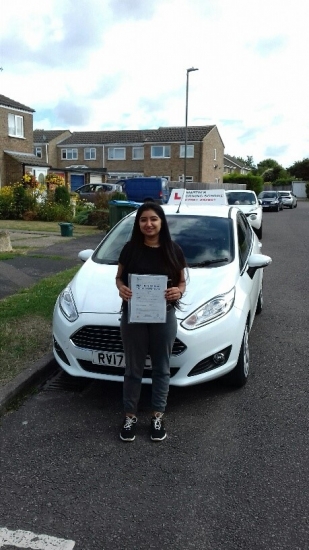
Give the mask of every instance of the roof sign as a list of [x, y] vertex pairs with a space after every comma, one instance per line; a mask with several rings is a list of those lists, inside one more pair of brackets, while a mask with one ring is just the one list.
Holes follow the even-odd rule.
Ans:
[[168, 204], [180, 204], [180, 203], [188, 205], [192, 204], [195, 205], [226, 205], [228, 204], [225, 191], [224, 189], [201, 189], [197, 190], [185, 189], [173, 189], [169, 199]]

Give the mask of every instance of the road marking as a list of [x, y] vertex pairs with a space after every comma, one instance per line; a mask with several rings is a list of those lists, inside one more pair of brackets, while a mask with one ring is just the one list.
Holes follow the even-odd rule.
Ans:
[[46, 535], [38, 535], [29, 531], [18, 530], [16, 531], [11, 531], [5, 528], [0, 528], [0, 548], [4, 548], [9, 545], [24, 549], [39, 550], [71, 550], [75, 547], [75, 542], [71, 540], [66, 540]]

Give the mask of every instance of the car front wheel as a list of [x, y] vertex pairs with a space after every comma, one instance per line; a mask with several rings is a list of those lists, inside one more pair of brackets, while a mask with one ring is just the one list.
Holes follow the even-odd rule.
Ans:
[[231, 386], [239, 388], [243, 387], [246, 383], [248, 378], [249, 372], [249, 333], [248, 324], [246, 324], [242, 342], [238, 359], [237, 363], [234, 369], [224, 377], [226, 383]]

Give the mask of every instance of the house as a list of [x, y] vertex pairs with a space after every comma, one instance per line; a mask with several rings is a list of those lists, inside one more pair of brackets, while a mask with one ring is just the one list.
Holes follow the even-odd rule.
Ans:
[[[170, 181], [182, 181], [184, 172], [185, 127], [161, 127], [157, 129], [140, 130], [98, 131], [74, 132], [66, 139], [57, 144], [58, 153], [56, 167], [70, 174], [69, 184], [73, 190], [85, 183], [94, 183], [102, 180], [105, 173], [107, 181], [114, 181], [121, 178], [140, 176], [160, 176], [165, 177]], [[216, 125], [209, 126], [193, 126], [187, 128], [187, 144], [186, 177], [188, 182], [222, 183], [224, 168], [223, 156], [224, 152], [224, 146]]]
[[245, 165], [246, 164], [235, 157], [225, 154], [224, 155], [224, 174], [235, 173], [244, 174], [248, 174], [252, 169]]
[[0, 187], [20, 181], [23, 175], [27, 172], [34, 174], [38, 180], [46, 175], [48, 168], [48, 163], [33, 154], [33, 117], [34, 109], [0, 94]]

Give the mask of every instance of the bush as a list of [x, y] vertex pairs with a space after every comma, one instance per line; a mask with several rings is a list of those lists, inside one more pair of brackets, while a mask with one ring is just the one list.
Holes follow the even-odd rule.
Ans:
[[22, 183], [17, 183], [10, 186], [6, 186], [0, 189], [0, 219], [22, 219], [25, 212], [27, 211], [31, 211], [35, 212], [37, 208], [37, 203], [34, 189], [25, 189]]
[[65, 206], [61, 204], [55, 202], [49, 199], [40, 205], [38, 209], [38, 215], [37, 219], [41, 221], [55, 221], [72, 222], [73, 216], [73, 211], [72, 207]]
[[223, 176], [223, 183], [230, 183], [237, 184], [237, 183], [246, 185], [246, 189], [254, 191], [257, 195], [263, 190], [264, 184], [262, 176], [255, 176], [251, 174], [244, 174], [234, 173], [232, 174], [228, 174]]
[[292, 182], [293, 180], [294, 182], [294, 178], [290, 177], [291, 178], [280, 178], [276, 180], [273, 182], [272, 183], [273, 186], [291, 186]]
[[64, 186], [57, 186], [54, 193], [54, 199], [55, 203], [60, 204], [64, 206], [69, 206], [70, 204], [70, 193], [66, 187]]
[[88, 220], [89, 225], [95, 226], [99, 228], [98, 229], [106, 231], [110, 230], [109, 229], [109, 210], [107, 209], [94, 209], [93, 211], [89, 213]]

